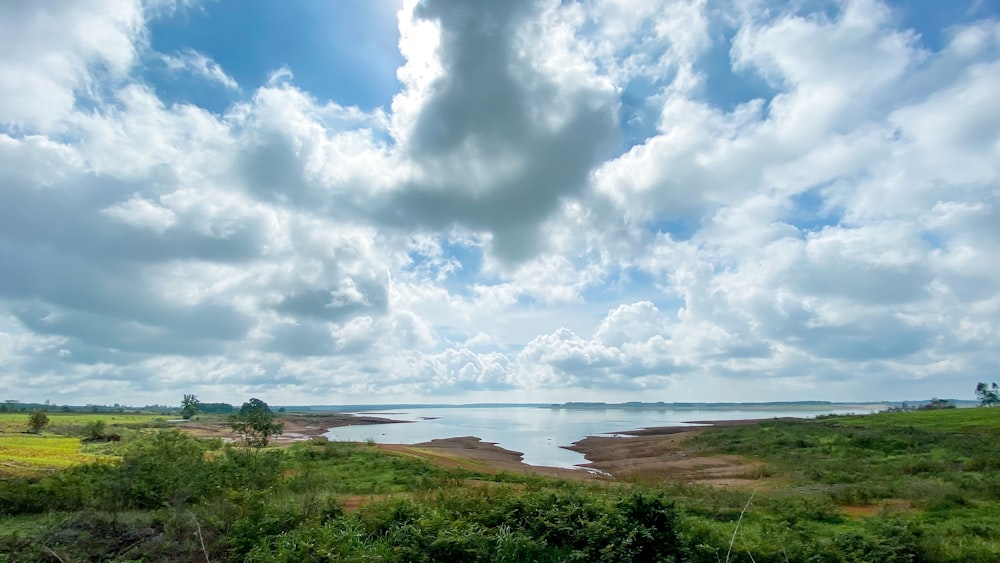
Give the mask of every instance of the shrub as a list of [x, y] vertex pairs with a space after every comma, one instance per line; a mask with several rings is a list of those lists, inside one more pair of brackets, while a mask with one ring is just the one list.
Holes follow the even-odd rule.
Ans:
[[96, 441], [102, 439], [107, 426], [105, 421], [101, 420], [95, 420], [87, 423], [84, 429], [84, 439], [88, 441]]
[[119, 467], [120, 478], [123, 482], [123, 505], [136, 508], [157, 508], [167, 504], [182, 504], [200, 499], [211, 488], [209, 467], [203, 456], [207, 446], [198, 439], [176, 430], [161, 432], [136, 440], [129, 444]]
[[31, 432], [37, 434], [49, 423], [49, 419], [45, 412], [41, 409], [35, 409], [29, 417], [29, 427]]

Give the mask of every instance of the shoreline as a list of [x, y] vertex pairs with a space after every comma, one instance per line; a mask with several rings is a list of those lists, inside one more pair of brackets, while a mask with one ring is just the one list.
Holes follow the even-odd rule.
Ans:
[[777, 420], [784, 420], [793, 419], [790, 417], [777, 417], [773, 418], [762, 418], [722, 420], [684, 421], [685, 426], [671, 426], [649, 427], [636, 430], [617, 432], [612, 434], [616, 436], [629, 437], [654, 436], [676, 434], [685, 432], [702, 430], [713, 427], [740, 426], [754, 424], [764, 421]]
[[712, 427], [739, 426], [755, 424], [768, 419], [741, 419], [737, 420], [693, 421], [685, 424], [696, 424], [700, 426], [680, 426], [652, 427], [606, 436], [587, 436], [566, 448], [584, 455], [588, 462], [580, 467], [600, 471], [620, 480], [649, 483], [676, 481], [704, 484], [719, 488], [753, 487], [759, 484], [762, 466], [760, 462], [733, 455], [704, 455], [685, 445], [686, 441]]
[[416, 444], [378, 444], [377, 447], [383, 451], [422, 458], [442, 467], [463, 469], [491, 474], [506, 472], [517, 473], [574, 480], [592, 480], [599, 477], [584, 468], [570, 468], [530, 465], [523, 462], [523, 453], [506, 449], [493, 442], [486, 442], [476, 436], [465, 436], [437, 439]]
[[[348, 413], [313, 414], [283, 413], [275, 415], [275, 421], [284, 424], [282, 434], [271, 438], [270, 443], [279, 446], [316, 439], [325, 439], [325, 434], [332, 428], [361, 425], [379, 424], [412, 423], [412, 421], [393, 420], [369, 415], [356, 415]], [[204, 422], [195, 420], [177, 423], [176, 428], [199, 437], [217, 437], [227, 441], [235, 441], [237, 437], [227, 422]]]
[[461, 468], [495, 474], [506, 471], [576, 480], [617, 480], [647, 482], [679, 481], [700, 483], [718, 487], [754, 487], [760, 478], [762, 463], [730, 455], [704, 456], [683, 444], [686, 440], [703, 432], [710, 427], [747, 425], [770, 419], [731, 420], [690, 422], [700, 426], [670, 426], [645, 428], [606, 436], [587, 436], [563, 448], [583, 454], [587, 462], [572, 468], [529, 465], [523, 462], [523, 453], [503, 448], [474, 436], [443, 438], [417, 444], [378, 444], [383, 451], [419, 457], [448, 468]]
[[[755, 486], [760, 475], [760, 463], [735, 456], [703, 456], [683, 443], [711, 427], [748, 425], [772, 418], [754, 419], [691, 421], [684, 426], [649, 427], [603, 435], [586, 436], [562, 448], [582, 454], [587, 461], [572, 468], [530, 465], [523, 462], [524, 454], [474, 436], [449, 437], [416, 444], [376, 444], [380, 450], [394, 454], [418, 457], [445, 468], [459, 468], [491, 474], [510, 472], [574, 480], [618, 480], [661, 483], [665, 481], [697, 482], [718, 487], [736, 487]], [[284, 447], [297, 442], [319, 439], [324, 440], [330, 428], [358, 425], [407, 423], [412, 421], [391, 420], [376, 416], [345, 413], [326, 414], [280, 414], [274, 418], [285, 425], [283, 433], [270, 441], [276, 446]], [[179, 429], [200, 437], [219, 437], [230, 442], [237, 438], [226, 422], [194, 422], [179, 423]]]

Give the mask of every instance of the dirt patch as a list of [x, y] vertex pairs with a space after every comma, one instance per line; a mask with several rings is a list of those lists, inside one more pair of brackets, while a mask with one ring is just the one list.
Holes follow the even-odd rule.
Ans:
[[405, 496], [400, 494], [373, 494], [371, 495], [346, 495], [337, 497], [337, 501], [341, 504], [345, 511], [349, 513], [354, 512], [366, 505], [370, 503], [394, 497]]

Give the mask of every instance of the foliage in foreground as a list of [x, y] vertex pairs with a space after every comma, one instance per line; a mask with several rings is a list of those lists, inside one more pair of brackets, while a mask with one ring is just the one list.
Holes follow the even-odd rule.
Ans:
[[502, 487], [444, 491], [411, 499], [395, 499], [371, 505], [355, 514], [322, 523], [306, 523], [286, 532], [259, 542], [247, 555], [249, 561], [325, 561], [331, 558], [349, 560], [369, 556], [391, 561], [681, 561], [688, 560], [686, 546], [678, 536], [679, 513], [674, 505], [659, 494], [636, 492], [626, 495], [602, 495], [577, 487], [553, 487], [523, 491]]

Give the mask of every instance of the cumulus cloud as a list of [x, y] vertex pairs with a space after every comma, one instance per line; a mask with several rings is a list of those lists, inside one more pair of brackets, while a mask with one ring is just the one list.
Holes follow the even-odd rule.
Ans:
[[[586, 66], [552, 68], [565, 58], [573, 60], [572, 38], [560, 43], [545, 36], [552, 30], [537, 27], [537, 19], [557, 18], [560, 8], [531, 2], [474, 3], [435, 0], [415, 5], [412, 17], [426, 24], [424, 34], [437, 33], [436, 41], [426, 41], [427, 52], [410, 55], [415, 59], [404, 74], [405, 89], [393, 104], [397, 117], [394, 126], [401, 147], [414, 163], [412, 178], [386, 204], [384, 221], [440, 230], [457, 226], [492, 234], [492, 250], [502, 259], [521, 260], [544, 248], [538, 225], [556, 210], [562, 197], [580, 193], [588, 174], [609, 149], [615, 136], [616, 102], [611, 84]], [[408, 29], [420, 29], [420, 24], [407, 24]]]
[[78, 97], [87, 98], [101, 90], [106, 82], [115, 82], [123, 78], [134, 63], [144, 29], [143, 8], [137, 0], [101, 0], [90, 4], [71, 6], [58, 2], [5, 3], [0, 8], [0, 33], [4, 38], [5, 47], [0, 48], [0, 122], [29, 130], [49, 128], [71, 112]]
[[[528, 400], [890, 399], [914, 393], [962, 397], [998, 363], [1000, 158], [1000, 27], [995, 16], [973, 15], [943, 31], [940, 47], [929, 46], [919, 30], [901, 27], [896, 7], [874, 0], [849, 0], [819, 11], [800, 3], [733, 2], [727, 11], [698, 0], [560, 2], [408, 1], [399, 9], [400, 89], [388, 107], [362, 110], [307, 88], [295, 60], [259, 70], [260, 84], [238, 83], [209, 45], [157, 52], [154, 21], [180, 7], [174, 3], [111, 0], [80, 5], [44, 1], [0, 6], [0, 174], [0, 387], [22, 391], [22, 400], [172, 402], [185, 391], [216, 401], [260, 393], [284, 402]], [[225, 89], [234, 101], [222, 110], [163, 100], [156, 86], [179, 75]], [[740, 92], [740, 79], [766, 85], [728, 105], [710, 95], [721, 79]]]

